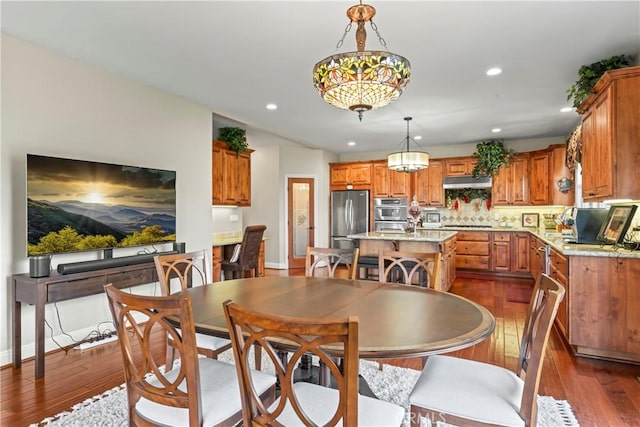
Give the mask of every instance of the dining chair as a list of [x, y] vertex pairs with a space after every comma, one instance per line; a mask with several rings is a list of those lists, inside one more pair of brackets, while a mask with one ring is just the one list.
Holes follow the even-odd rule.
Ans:
[[258, 263], [260, 247], [266, 227], [265, 225], [252, 225], [245, 228], [237, 260], [223, 260], [221, 263], [221, 268], [224, 274], [224, 280], [240, 278], [244, 277], [245, 271], [251, 271], [253, 277], [259, 276], [258, 269], [259, 265]]
[[537, 397], [544, 356], [551, 329], [560, 303], [564, 296], [565, 290], [561, 284], [545, 274], [540, 274], [534, 287], [523, 331], [518, 360], [518, 365], [515, 373], [500, 366], [454, 357], [437, 355], [429, 357], [419, 378], [410, 396], [410, 405], [412, 426], [419, 426], [423, 417], [456, 425], [491, 426], [536, 426], [537, 416]]
[[[110, 283], [105, 288], [116, 329], [122, 356], [128, 403], [129, 424], [140, 426], [162, 425], [167, 426], [230, 426], [242, 421], [242, 404], [238, 391], [238, 383], [235, 366], [214, 359], [198, 357], [191, 300], [187, 293], [181, 292], [167, 296], [146, 296], [130, 294], [119, 290]], [[152, 349], [157, 342], [157, 331], [173, 336], [175, 349], [180, 354], [180, 363], [172, 369], [160, 366], [153, 357]], [[252, 370], [248, 373], [256, 390], [267, 402], [275, 400], [275, 376]], [[180, 330], [176, 329], [174, 324], [179, 324]]]
[[391, 251], [379, 250], [378, 256], [379, 282], [394, 283], [415, 284], [425, 287], [433, 288], [437, 285], [440, 275], [441, 255], [439, 252], [429, 253], [422, 253], [402, 251]]
[[359, 254], [359, 248], [349, 249], [326, 248], [312, 247], [308, 246], [306, 249], [305, 268], [305, 273], [307, 277], [321, 276], [326, 277], [336, 277], [336, 271], [339, 271], [340, 264], [347, 267], [347, 277], [352, 280], [356, 280], [356, 276]]
[[[176, 279], [180, 285], [179, 291], [185, 290], [195, 282], [201, 284], [209, 284], [211, 275], [209, 273], [208, 252], [204, 249], [192, 252], [161, 255], [155, 256], [154, 261], [162, 295], [167, 296], [172, 294], [171, 287], [172, 279]], [[231, 348], [230, 340], [203, 334], [196, 333], [196, 341], [198, 353], [216, 360], [219, 354]], [[175, 343], [172, 336], [168, 334], [167, 341], [166, 366], [172, 367], [175, 357]]]

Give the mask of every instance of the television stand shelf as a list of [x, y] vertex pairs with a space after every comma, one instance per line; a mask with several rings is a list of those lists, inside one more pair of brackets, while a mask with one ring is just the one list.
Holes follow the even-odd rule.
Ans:
[[151, 262], [62, 275], [55, 273], [47, 277], [34, 278], [26, 274], [16, 274], [11, 276], [14, 303], [13, 308], [13, 368], [20, 368], [22, 363], [21, 352], [21, 304], [27, 304], [35, 305], [35, 379], [44, 377], [45, 329], [45, 305], [47, 304], [103, 293], [105, 284], [112, 283], [118, 288], [125, 288], [154, 282], [158, 280], [153, 259]]

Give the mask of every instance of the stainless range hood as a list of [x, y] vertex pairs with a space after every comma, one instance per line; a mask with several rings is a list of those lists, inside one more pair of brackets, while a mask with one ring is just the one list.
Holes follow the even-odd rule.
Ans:
[[455, 177], [445, 177], [443, 181], [443, 185], [444, 189], [451, 189], [474, 188], [487, 189], [491, 188], [492, 184], [492, 178], [488, 176], [481, 176], [477, 177], [471, 176], [457, 176]]

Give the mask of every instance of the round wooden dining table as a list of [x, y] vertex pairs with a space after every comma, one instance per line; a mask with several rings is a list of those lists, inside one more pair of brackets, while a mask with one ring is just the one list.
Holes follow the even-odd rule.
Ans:
[[425, 356], [453, 351], [471, 346], [487, 338], [494, 331], [495, 319], [485, 307], [455, 294], [409, 285], [317, 277], [290, 277], [268, 276], [230, 280], [187, 289], [192, 301], [194, 320], [197, 332], [229, 338], [228, 329], [222, 307], [224, 301], [229, 300], [257, 311], [286, 316], [328, 319], [357, 315], [359, 319], [359, 354], [361, 358], [381, 359]]

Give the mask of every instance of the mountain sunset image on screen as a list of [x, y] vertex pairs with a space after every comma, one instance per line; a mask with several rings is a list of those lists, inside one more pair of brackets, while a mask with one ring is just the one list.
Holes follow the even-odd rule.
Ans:
[[175, 241], [176, 216], [176, 172], [173, 171], [34, 155], [27, 154], [27, 222], [28, 234], [27, 255], [50, 254], [139, 245]]

